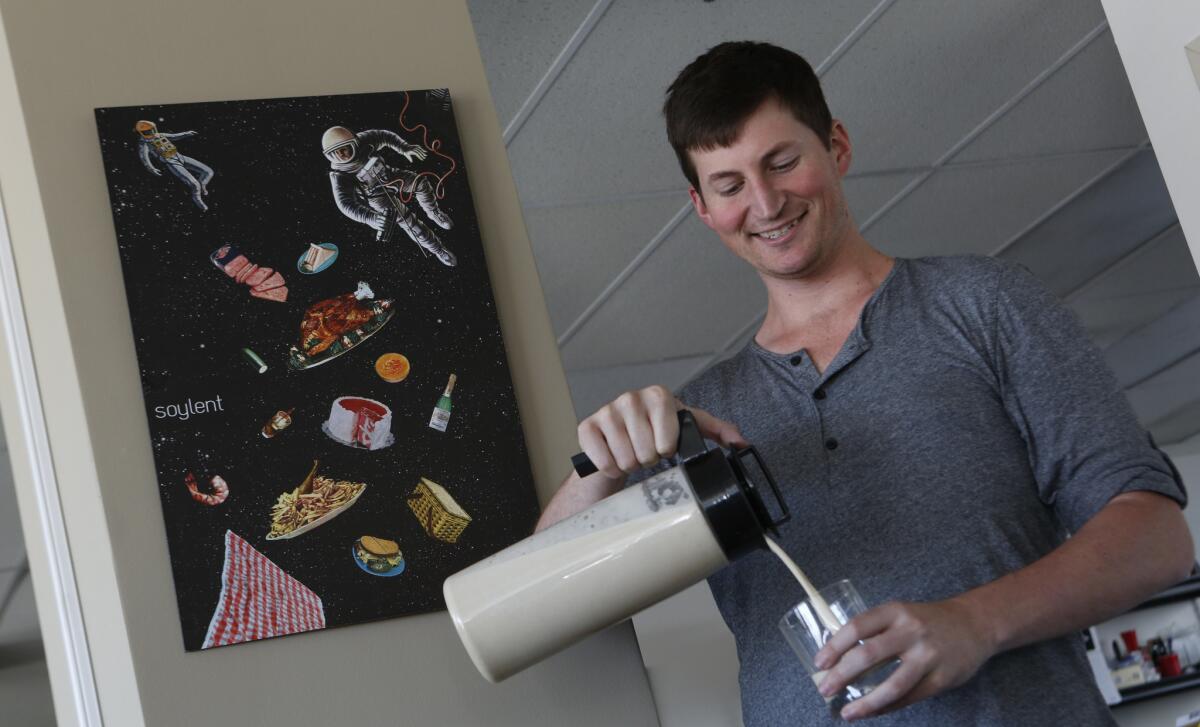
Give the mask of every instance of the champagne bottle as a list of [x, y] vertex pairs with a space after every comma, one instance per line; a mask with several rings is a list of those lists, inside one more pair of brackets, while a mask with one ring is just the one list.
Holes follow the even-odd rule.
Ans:
[[451, 374], [444, 392], [438, 401], [433, 411], [429, 424], [430, 427], [442, 432], [446, 432], [451, 411], [451, 394], [456, 382], [456, 374]]

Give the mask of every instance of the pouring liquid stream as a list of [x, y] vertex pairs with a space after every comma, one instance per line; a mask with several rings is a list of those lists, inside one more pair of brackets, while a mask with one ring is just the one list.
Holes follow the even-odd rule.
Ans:
[[828, 630], [831, 635], [837, 632], [841, 626], [841, 624], [830, 608], [828, 604], [799, 567], [771, 537], [765, 534], [763, 536], [769, 549], [778, 557], [797, 579], [805, 592], [824, 627]]

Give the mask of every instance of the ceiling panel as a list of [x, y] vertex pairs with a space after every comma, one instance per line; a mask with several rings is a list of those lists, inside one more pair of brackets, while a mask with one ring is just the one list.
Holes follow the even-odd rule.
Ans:
[[25, 555], [22, 533], [12, 476], [11, 464], [7, 450], [0, 448], [0, 570], [17, 567], [24, 561]]
[[1110, 345], [1105, 351], [1106, 359], [1116, 375], [1122, 387], [1128, 387], [1140, 382], [1173, 363], [1183, 359], [1200, 351], [1200, 298], [1192, 298], [1165, 314]]
[[561, 350], [565, 367], [570, 370], [688, 357], [715, 351], [765, 306], [765, 292], [756, 272], [727, 250], [717, 237], [694, 216], [688, 217], [623, 285], [619, 294], [608, 301]]
[[657, 0], [651, 3], [619, 2], [613, 4], [509, 147], [514, 175], [524, 203], [534, 205], [680, 188], [682, 179], [672, 152], [666, 142], [660, 110], [666, 87], [689, 61], [720, 41], [748, 38], [768, 41], [797, 50], [819, 63], [876, 5], [876, 0], [845, 0], [804, 4], [802, 12], [792, 0], [764, 0], [754, 4], [752, 13], [742, 3], [689, 0]]
[[843, 187], [851, 214], [856, 223], [861, 225], [919, 175], [913, 172], [861, 175], [851, 175], [844, 178]]
[[486, 69], [490, 88], [501, 127], [507, 126], [592, 8], [597, 0], [503, 0], [468, 0], [469, 11], [475, 28], [478, 45]]
[[[1157, 238], [1139, 249], [1124, 262], [1094, 279], [1069, 300], [1070, 306], [1077, 312], [1092, 338], [1103, 348], [1124, 335], [1143, 326], [1200, 293], [1200, 280], [1194, 266], [1189, 249], [1180, 229], [1176, 227], [1171, 233]], [[1200, 327], [1190, 337], [1200, 344]]]
[[1002, 255], [1006, 259], [1023, 264], [1035, 273], [1058, 295], [1065, 297], [1138, 246], [1178, 222], [1153, 152], [1148, 150], [1139, 153], [1071, 201], [1049, 219], [1018, 241]]
[[1021, 90], [1077, 42], [1105, 21], [1099, 0], [1009, 0], [1005, 2], [965, 3], [955, 0], [926, 0], [895, 4], [826, 76], [823, 83], [834, 115], [844, 120], [859, 142], [856, 157], [859, 170], [895, 169], [930, 165]]
[[526, 209], [524, 213], [555, 334], [561, 335], [572, 323], [647, 245], [663, 227], [688, 201], [685, 195], [677, 194], [597, 205]]
[[39, 625], [31, 579], [25, 576], [20, 582], [8, 606], [0, 616], [0, 644], [37, 640], [40, 639]]
[[906, 256], [976, 253], [989, 254], [1121, 157], [1121, 152], [1094, 152], [1066, 158], [1025, 160], [994, 165], [979, 165], [947, 167], [937, 172], [864, 233], [867, 239], [888, 254]]
[[589, 415], [624, 392], [656, 384], [663, 385], [673, 391], [677, 390], [695, 370], [707, 360], [708, 356], [697, 356], [658, 362], [569, 371], [567, 376], [577, 417], [581, 419]]
[[[1180, 443], [1200, 434], [1200, 400], [1192, 400], [1161, 419], [1152, 423], [1148, 428], [1159, 446]], [[1195, 496], [1194, 488], [1191, 495]], [[1195, 483], [1188, 483], [1194, 486]]]
[[[2, 606], [11, 589], [17, 584], [18, 579], [24, 577], [25, 572], [24, 568], [12, 567], [14, 568], [0, 568], [0, 606]], [[3, 613], [0, 609], [0, 622], [3, 618]]]
[[1129, 400], [1143, 425], [1155, 433], [1155, 426], [1171, 422], [1172, 433], [1168, 439], [1165, 434], [1158, 443], [1165, 444], [1180, 440], [1179, 432], [1194, 426], [1191, 432], [1200, 431], [1200, 420], [1190, 418], [1193, 412], [1200, 417], [1200, 407], [1196, 404], [1200, 396], [1200, 388], [1196, 384], [1200, 379], [1200, 355], [1193, 355], [1176, 363], [1150, 379], [1126, 390]]
[[1136, 146], [1148, 137], [1111, 34], [1105, 32], [962, 151], [953, 158], [954, 162], [1000, 159], [1015, 156], [1032, 156], [1098, 149]]

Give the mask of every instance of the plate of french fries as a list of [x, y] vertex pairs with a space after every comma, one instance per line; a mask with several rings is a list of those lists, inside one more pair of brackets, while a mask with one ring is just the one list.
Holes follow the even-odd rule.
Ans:
[[265, 539], [269, 541], [289, 539], [299, 536], [327, 522], [353, 505], [365, 490], [367, 484], [336, 479], [316, 474], [318, 462], [314, 461], [313, 468], [303, 482], [293, 490], [282, 492], [271, 510], [271, 528]]

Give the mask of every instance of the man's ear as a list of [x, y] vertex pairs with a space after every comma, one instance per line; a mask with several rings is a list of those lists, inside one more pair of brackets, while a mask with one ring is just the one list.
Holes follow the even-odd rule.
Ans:
[[688, 190], [689, 196], [696, 214], [704, 223], [707, 227], [714, 228], [711, 219], [711, 215], [706, 205], [702, 194], [693, 186], [689, 186]]
[[845, 176], [848, 172], [852, 161], [852, 144], [846, 126], [839, 120], [834, 119], [832, 125], [830, 137], [830, 151], [841, 176]]

